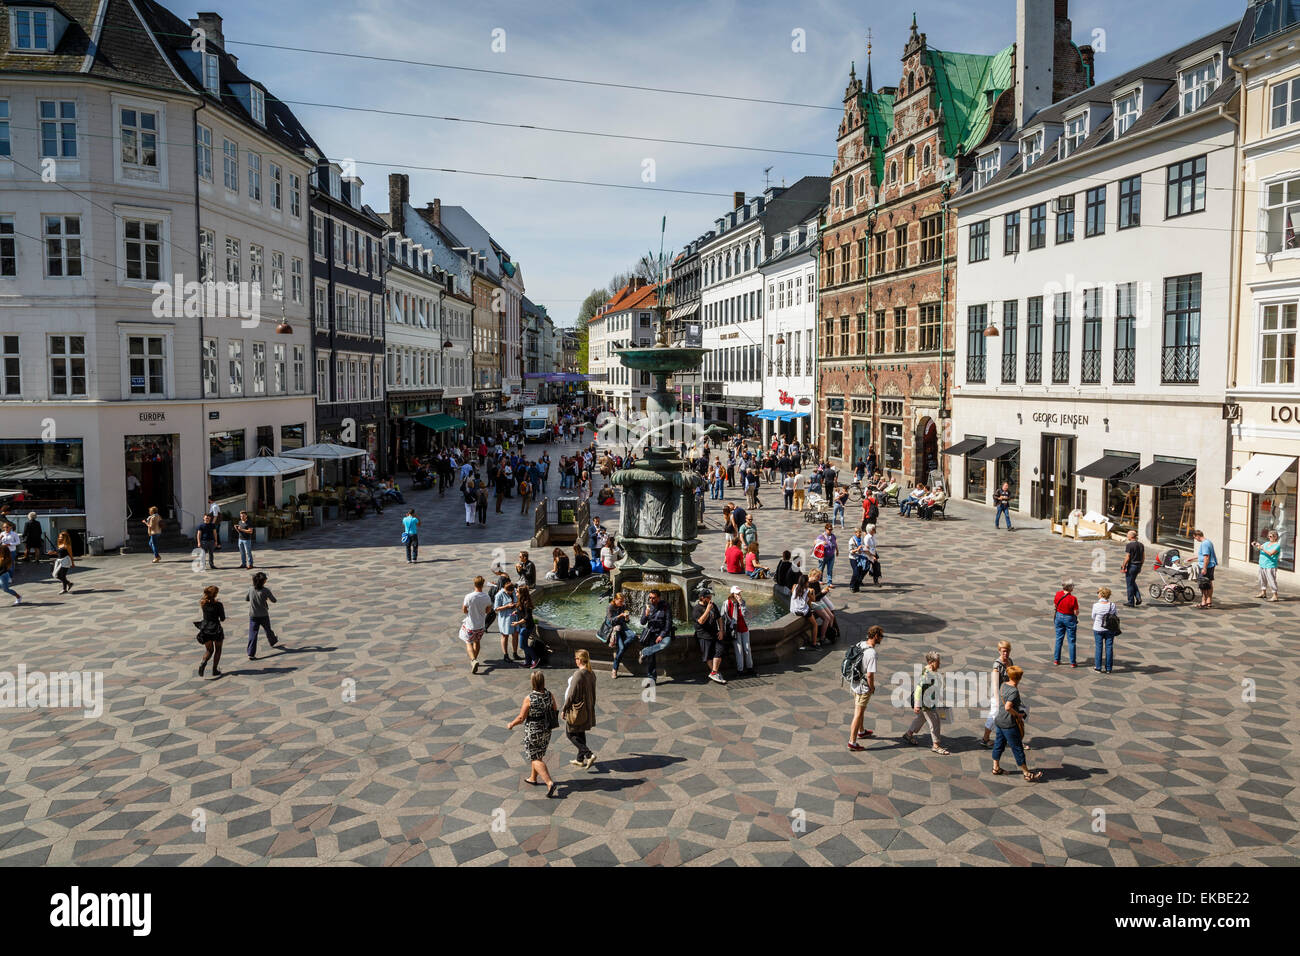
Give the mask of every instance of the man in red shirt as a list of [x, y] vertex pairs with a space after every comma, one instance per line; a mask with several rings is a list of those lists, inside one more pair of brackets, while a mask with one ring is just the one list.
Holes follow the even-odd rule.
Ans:
[[1071, 666], [1076, 668], [1076, 636], [1078, 620], [1079, 606], [1077, 599], [1073, 596], [1074, 582], [1068, 579], [1062, 582], [1062, 589], [1057, 592], [1054, 599], [1055, 609], [1055, 628], [1056, 632], [1053, 663], [1059, 666], [1063, 640], [1068, 638], [1068, 642]]

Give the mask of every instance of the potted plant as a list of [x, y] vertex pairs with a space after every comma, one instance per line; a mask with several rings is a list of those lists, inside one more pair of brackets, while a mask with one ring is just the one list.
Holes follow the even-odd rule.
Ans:
[[219, 527], [218, 536], [218, 541], [233, 541], [232, 529], [234, 520], [232, 515], [228, 512], [223, 510], [220, 514], [218, 522]]
[[311, 508], [314, 523], [319, 526], [323, 524], [324, 520], [324, 497], [318, 493], [313, 493], [308, 496], [308, 501]]
[[260, 514], [250, 519], [254, 529], [256, 544], [264, 544], [268, 542], [269, 526], [269, 520]]

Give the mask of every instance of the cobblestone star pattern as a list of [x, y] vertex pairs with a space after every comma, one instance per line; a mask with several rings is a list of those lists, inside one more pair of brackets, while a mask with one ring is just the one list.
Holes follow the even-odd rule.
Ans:
[[[838, 589], [847, 637], [882, 623], [881, 684], [937, 648], [946, 670], [986, 671], [1001, 637], [1013, 640], [1030, 708], [1031, 764], [1046, 773], [1043, 784], [1027, 785], [1015, 771], [996, 779], [979, 741], [983, 715], [961, 707], [945, 729], [949, 758], [899, 742], [910, 716], [881, 693], [870, 704], [865, 754], [844, 748], [852, 700], [837, 674], [843, 644], [722, 687], [698, 678], [663, 682], [648, 702], [637, 680], [600, 678], [595, 772], [569, 767], [572, 749], [557, 731], [548, 760], [564, 798], [552, 801], [525, 783], [520, 731], [506, 732], [529, 683], [521, 665], [501, 663], [494, 636], [483, 645], [487, 667], [473, 677], [456, 634], [461, 598], [499, 546], [511, 559], [529, 532], [515, 500], [484, 529], [464, 527], [458, 496], [410, 495], [425, 520], [420, 564], [406, 565], [399, 539], [401, 508], [260, 547], [258, 559], [279, 599], [272, 618], [285, 644], [248, 663], [243, 652], [245, 573], [228, 547], [214, 572], [194, 573], [188, 555], [173, 552], [157, 567], [143, 554], [85, 558], [72, 577], [76, 590], [63, 598], [45, 570], [25, 566], [16, 584], [31, 606], [3, 609], [6, 671], [103, 670], [106, 702], [99, 720], [64, 711], [0, 709], [0, 863], [170, 865], [353, 863], [366, 865], [725, 864], [1291, 864], [1297, 861], [1297, 660], [1289, 645], [1297, 631], [1296, 601], [1257, 603], [1249, 578], [1222, 574], [1214, 612], [1150, 605], [1125, 613], [1112, 676], [1094, 674], [1085, 618], [1078, 669], [1051, 666], [1051, 596], [1062, 573], [1074, 576], [1085, 608], [1102, 582], [1122, 593], [1121, 545], [1063, 542], [1023, 519], [1017, 533], [994, 532], [990, 512], [957, 502], [947, 522], [902, 519], [886, 508], [880, 530], [885, 583], [855, 596]], [[201, 587], [219, 583], [229, 616], [224, 678], [199, 680], [193, 626]], [[757, 516], [765, 561], [785, 546], [812, 548], [811, 526], [778, 508], [775, 490]], [[701, 563], [719, 558], [718, 503], [710, 502]], [[547, 684], [562, 693], [569, 663], [556, 657]], [[1257, 699], [1242, 702], [1247, 679]]]

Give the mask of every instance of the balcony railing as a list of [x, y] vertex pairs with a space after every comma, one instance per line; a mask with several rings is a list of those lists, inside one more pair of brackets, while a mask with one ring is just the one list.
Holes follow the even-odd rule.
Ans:
[[1199, 378], [1199, 344], [1195, 345], [1165, 346], [1162, 351], [1162, 384], [1196, 384]]
[[1016, 379], [1016, 355], [1013, 353], [1002, 355], [1001, 379], [1003, 383], [1015, 383]]
[[1069, 380], [1069, 350], [1054, 350], [1052, 356], [1052, 380], [1054, 384], [1068, 384]]
[[1133, 384], [1135, 380], [1135, 348], [1119, 348], [1115, 350], [1114, 359], [1113, 382], [1117, 384]]
[[1041, 352], [1029, 352], [1026, 357], [1026, 366], [1025, 379], [1027, 383], [1040, 383], [1042, 379], [1042, 356]]
[[967, 371], [966, 378], [968, 383], [981, 383], [985, 382], [986, 372], [986, 357], [977, 355], [968, 355], [967, 360]]
[[1100, 382], [1101, 368], [1101, 354], [1100, 350], [1089, 349], [1082, 352], [1081, 382], [1087, 384], [1096, 384]]

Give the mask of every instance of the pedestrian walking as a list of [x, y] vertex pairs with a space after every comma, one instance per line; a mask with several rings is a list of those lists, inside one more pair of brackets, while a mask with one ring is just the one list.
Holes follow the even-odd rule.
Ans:
[[1126, 587], [1126, 605], [1130, 607], [1139, 606], [1142, 602], [1140, 590], [1137, 584], [1137, 578], [1142, 568], [1145, 558], [1145, 550], [1143, 545], [1138, 539], [1137, 531], [1131, 530], [1126, 534], [1125, 555], [1121, 570], [1125, 573]]
[[794, 497], [795, 479], [792, 473], [786, 473], [782, 479], [782, 486], [785, 510], [793, 510], [794, 506]]
[[23, 529], [24, 561], [38, 561], [42, 558], [43, 544], [43, 528], [35, 512], [30, 512], [27, 517], [27, 522]]
[[477, 488], [476, 503], [476, 509], [477, 521], [480, 526], [486, 526], [487, 522], [488, 507], [488, 503], [487, 485], [480, 483]]
[[868, 628], [866, 639], [851, 647], [846, 655], [842, 673], [847, 673], [854, 699], [854, 712], [850, 727], [848, 747], [850, 751], [861, 751], [866, 749], [856, 741], [873, 735], [873, 731], [864, 728], [865, 711], [875, 690], [875, 676], [877, 669], [877, 647], [884, 638], [883, 629], [877, 624]]
[[160, 543], [163, 530], [163, 522], [157, 506], [150, 506], [148, 515], [142, 522], [145, 526], [148, 537], [148, 544], [153, 556], [152, 563], [161, 563], [160, 548]]
[[247, 654], [250, 661], [256, 659], [257, 643], [259, 631], [265, 629], [269, 645], [273, 648], [278, 646], [279, 640], [272, 628], [269, 617], [269, 603], [277, 603], [277, 599], [271, 590], [266, 587], [267, 576], [259, 571], [253, 575], [251, 585], [246, 594], [246, 600], [249, 604], [249, 617]]
[[473, 590], [465, 595], [462, 605], [462, 611], [466, 616], [463, 620], [459, 630], [459, 637], [466, 646], [467, 653], [470, 659], [470, 671], [473, 675], [478, 673], [481, 642], [486, 626], [486, 615], [492, 601], [483, 590], [485, 579], [480, 575], [473, 578]]
[[476, 489], [470, 484], [463, 485], [463, 499], [465, 512], [466, 526], [471, 527], [477, 519], [476, 515], [478, 495]]
[[793, 489], [793, 510], [804, 511], [806, 494], [806, 480], [801, 472], [796, 471], [793, 477], [794, 482]]
[[512, 653], [515, 660], [521, 659], [518, 653], [518, 632], [514, 625], [513, 613], [516, 606], [516, 584], [507, 578], [492, 597], [492, 604], [496, 622], [500, 636], [504, 661], [511, 661]]
[[198, 628], [197, 641], [205, 646], [205, 654], [198, 668], [198, 676], [203, 677], [207, 665], [210, 659], [213, 665], [212, 677], [220, 677], [223, 673], [219, 670], [224, 632], [222, 625], [225, 619], [224, 605], [217, 598], [220, 589], [214, 584], [205, 588], [200, 599], [201, 620], [195, 623]]
[[849, 587], [850, 593], [859, 593], [862, 580], [870, 566], [870, 559], [865, 550], [865, 535], [861, 529], [854, 532], [849, 541], [850, 557], [850, 564], [852, 568], [852, 574]]
[[410, 508], [402, 520], [403, 528], [401, 538], [406, 550], [406, 559], [408, 563], [418, 563], [419, 531], [420, 521], [414, 508]]
[[16, 560], [12, 549], [6, 544], [0, 544], [0, 589], [14, 598], [13, 606], [19, 606], [22, 602], [21, 595], [11, 587], [13, 573], [15, 569]]
[[1107, 674], [1111, 673], [1113, 661], [1113, 645], [1115, 636], [1119, 633], [1119, 622], [1116, 606], [1110, 601], [1111, 589], [1104, 586], [1098, 589], [1098, 600], [1094, 603], [1091, 613], [1095, 643], [1094, 670], [1099, 673], [1103, 672]]
[[1265, 543], [1251, 541], [1251, 548], [1259, 552], [1258, 563], [1258, 577], [1261, 590], [1257, 596], [1261, 598], [1266, 597], [1266, 592], [1271, 592], [1268, 600], [1274, 602], [1279, 600], [1277, 577], [1281, 547], [1278, 531], [1269, 529]]
[[1199, 584], [1202, 594], [1202, 599], [1198, 607], [1205, 609], [1211, 608], [1212, 604], [1214, 570], [1217, 565], [1217, 556], [1212, 542], [1199, 529], [1192, 532], [1196, 545], [1196, 564], [1198, 572]]
[[239, 550], [241, 562], [240, 569], [250, 569], [254, 567], [253, 547], [255, 536], [255, 530], [246, 511], [241, 511], [235, 529], [237, 536], [237, 545]]
[[950, 755], [949, 751], [943, 748], [941, 738], [941, 730], [943, 710], [940, 706], [942, 699], [942, 683], [939, 673], [941, 658], [939, 652], [931, 650], [925, 654], [925, 668], [913, 694], [914, 721], [903, 736], [903, 740], [910, 745], [917, 745], [915, 734], [923, 724], [928, 724], [932, 742], [931, 752], [941, 755]]
[[1007, 680], [1008, 668], [1014, 664], [1011, 655], [1012, 645], [1010, 641], [1002, 640], [997, 643], [998, 655], [993, 664], [991, 679], [991, 685], [992, 691], [990, 705], [990, 711], [985, 723], [981, 745], [987, 748], [992, 746], [991, 737], [1001, 706], [999, 691], [1001, 687]]
[[1010, 497], [1009, 482], [1003, 482], [1000, 488], [996, 489], [993, 496], [995, 507], [995, 529], [1000, 528], [1001, 520], [1005, 517], [1007, 531], [1013, 531], [1009, 507], [1010, 503]]
[[519, 490], [521, 502], [521, 506], [520, 515], [526, 514], [532, 503], [534, 493], [532, 484], [526, 476], [519, 484]]
[[571, 761], [572, 765], [591, 770], [595, 762], [595, 754], [587, 744], [586, 733], [595, 726], [596, 702], [596, 680], [590, 666], [590, 655], [586, 649], [579, 649], [574, 656], [576, 671], [569, 677], [561, 714], [566, 724], [566, 736], [577, 750], [577, 758]]
[[833, 584], [833, 568], [838, 549], [838, 543], [831, 523], [825, 523], [823, 532], [817, 537], [813, 550], [813, 555], [818, 561], [818, 569], [821, 570], [827, 584]]
[[207, 569], [215, 569], [215, 551], [218, 547], [217, 534], [217, 527], [212, 513], [206, 513], [203, 520], [196, 530], [196, 547], [202, 550]]
[[1055, 612], [1054, 617], [1055, 639], [1053, 655], [1053, 664], [1059, 666], [1063, 641], [1068, 640], [1068, 645], [1071, 667], [1077, 667], [1076, 645], [1079, 605], [1072, 592], [1075, 586], [1072, 580], [1068, 579], [1062, 582], [1061, 589], [1056, 592], [1054, 599]]
[[1018, 666], [1011, 665], [1006, 668], [1006, 681], [998, 689], [998, 714], [995, 720], [996, 739], [993, 747], [992, 760], [992, 774], [1001, 776], [1006, 772], [1000, 766], [1000, 757], [1008, 745], [1024, 778], [1027, 782], [1039, 782], [1042, 778], [1042, 771], [1032, 771], [1028, 766], [1022, 742], [1027, 711], [1022, 702], [1019, 687], [1024, 671]]
[[70, 593], [73, 589], [68, 577], [69, 568], [75, 567], [75, 561], [72, 554], [72, 544], [69, 532], [65, 531], [59, 533], [56, 546], [56, 555], [52, 570], [53, 576], [59, 580], [62, 586], [61, 594]]
[[534, 785], [544, 782], [547, 786], [546, 797], [554, 797], [557, 785], [551, 776], [545, 762], [546, 753], [549, 746], [553, 719], [558, 723], [557, 708], [553, 696], [546, 690], [543, 671], [534, 671], [530, 676], [531, 692], [523, 700], [518, 716], [507, 725], [507, 730], [512, 730], [521, 723], [526, 727], [523, 746], [525, 759], [530, 762], [531, 772], [524, 782]]

